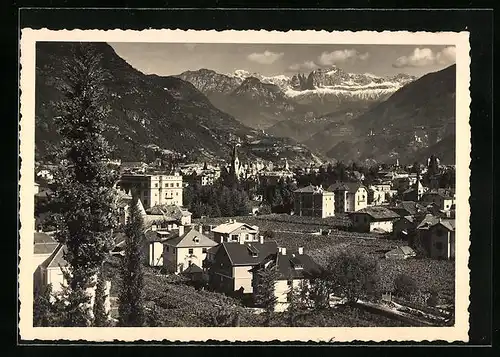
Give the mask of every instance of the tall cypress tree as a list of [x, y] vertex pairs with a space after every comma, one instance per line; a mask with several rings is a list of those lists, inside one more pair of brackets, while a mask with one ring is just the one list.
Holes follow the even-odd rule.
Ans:
[[270, 327], [271, 317], [272, 313], [275, 311], [275, 307], [277, 302], [277, 298], [275, 294], [275, 283], [279, 276], [279, 273], [275, 265], [271, 265], [269, 268], [261, 267], [257, 273], [257, 284], [256, 288], [254, 292], [254, 297], [256, 304], [264, 309], [265, 313], [265, 325]]
[[103, 135], [105, 128], [105, 120], [109, 110], [106, 106], [107, 98], [104, 83], [108, 73], [100, 66], [101, 56], [92, 44], [72, 44], [72, 55], [64, 64], [64, 78], [60, 88], [65, 98], [56, 105], [60, 115], [57, 119], [58, 131], [61, 136], [61, 149], [58, 154], [60, 163], [57, 172], [55, 195], [58, 207], [56, 239], [66, 246], [64, 256], [69, 266], [65, 274], [68, 283], [65, 319], [62, 323], [66, 326], [88, 326], [91, 321], [91, 313], [90, 298], [86, 290], [95, 284], [95, 278], [104, 260], [110, 251], [112, 243], [112, 230], [116, 225], [116, 218], [113, 205], [114, 195], [113, 185], [116, 178], [106, 164], [110, 150], [106, 140]]
[[105, 301], [106, 303], [106, 283], [102, 269], [101, 269], [98, 275], [95, 295], [94, 310], [94, 318], [93, 325], [97, 327], [104, 327], [109, 326], [110, 322], [109, 318], [109, 314], [106, 310]]
[[143, 293], [144, 279], [142, 266], [143, 262], [142, 255], [143, 253], [142, 248], [144, 236], [143, 219], [138, 204], [138, 196], [135, 190], [133, 196], [132, 203], [129, 209], [130, 211], [129, 220], [125, 227], [126, 240], [125, 245], [125, 254], [122, 261], [122, 267], [121, 271], [122, 279], [121, 287], [119, 297], [119, 322], [121, 326], [143, 326], [145, 322], [145, 314]]

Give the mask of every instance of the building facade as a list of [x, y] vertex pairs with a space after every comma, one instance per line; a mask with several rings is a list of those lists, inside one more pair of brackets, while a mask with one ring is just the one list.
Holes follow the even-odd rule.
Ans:
[[334, 193], [323, 189], [320, 185], [320, 187], [310, 185], [306, 187], [298, 189], [294, 191], [294, 214], [300, 216], [318, 217], [323, 218], [335, 216], [335, 200]]
[[185, 230], [183, 226], [179, 226], [180, 230], [172, 237], [164, 241], [163, 242], [163, 266], [165, 270], [171, 273], [182, 273], [188, 268], [194, 265], [201, 269], [209, 249], [217, 245], [218, 244], [203, 234], [201, 225], [197, 229], [193, 227]]
[[335, 208], [335, 213], [342, 213], [355, 212], [362, 209], [366, 208], [368, 205], [368, 191], [366, 187], [360, 183], [338, 183], [330, 186], [327, 190], [334, 192]]
[[259, 239], [259, 226], [254, 226], [244, 223], [237, 222], [231, 219], [229, 222], [219, 225], [211, 230], [212, 231], [215, 242], [220, 243], [227, 243], [234, 242], [238, 243], [253, 242], [257, 242]]
[[183, 181], [182, 176], [177, 174], [171, 175], [147, 175], [125, 174], [121, 176], [120, 184], [121, 188], [128, 192], [133, 188], [139, 189], [139, 197], [145, 209], [158, 205], [172, 205], [183, 206]]
[[389, 233], [393, 231], [393, 222], [401, 217], [394, 212], [384, 207], [368, 207], [361, 210], [351, 213], [351, 218], [353, 225], [353, 229], [358, 232], [362, 232], [366, 233], [370, 232]]

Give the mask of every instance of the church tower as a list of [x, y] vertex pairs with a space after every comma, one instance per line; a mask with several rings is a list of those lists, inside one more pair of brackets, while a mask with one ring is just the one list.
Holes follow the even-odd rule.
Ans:
[[238, 158], [237, 149], [238, 144], [237, 146], [237, 144], [233, 146], [233, 148], [231, 158], [230, 174], [234, 177], [237, 178], [239, 177], [240, 162]]

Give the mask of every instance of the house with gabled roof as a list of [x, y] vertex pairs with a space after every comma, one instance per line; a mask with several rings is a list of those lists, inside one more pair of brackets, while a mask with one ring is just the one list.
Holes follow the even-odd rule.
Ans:
[[396, 248], [389, 251], [389, 252], [385, 253], [385, 257], [386, 259], [390, 259], [403, 260], [415, 257], [416, 253], [411, 247], [407, 246], [400, 246]]
[[186, 209], [182, 207], [176, 205], [170, 204], [164, 204], [160, 205], [156, 205], [145, 210], [148, 216], [157, 216], [167, 221], [177, 222], [177, 224], [186, 226], [191, 225], [191, 221], [192, 213]]
[[258, 242], [224, 242], [208, 250], [207, 258], [203, 265], [208, 274], [209, 285], [216, 290], [227, 293], [233, 293], [237, 290], [243, 294], [250, 294], [253, 292], [252, 281], [252, 274], [251, 269], [262, 261], [271, 254], [275, 254], [278, 250], [277, 242], [273, 241], [265, 241], [261, 235]]
[[440, 190], [432, 190], [423, 194], [419, 202], [424, 205], [436, 204], [439, 209], [445, 211], [449, 211], [455, 203], [455, 197], [453, 192], [448, 191], [439, 189]]
[[230, 242], [257, 242], [259, 239], [259, 228], [258, 226], [240, 222], [230, 219], [229, 222], [224, 223], [219, 225], [212, 229], [214, 239], [217, 243]]
[[421, 242], [429, 257], [436, 259], [455, 259], [455, 219], [442, 218], [431, 215], [427, 215], [420, 223], [417, 227], [417, 234], [420, 242]]
[[[52, 292], [56, 293], [62, 290], [64, 286], [67, 286], [67, 281], [62, 271], [68, 267], [68, 262], [64, 259], [64, 254], [66, 247], [62, 244], [58, 244], [56, 248], [38, 267], [34, 275], [34, 287], [35, 291], [39, 290], [50, 284], [52, 287]], [[94, 283], [87, 287], [86, 291], [90, 298], [89, 306], [93, 306], [95, 298], [96, 286], [96, 277], [94, 277]], [[110, 312], [110, 300], [109, 298], [110, 294], [111, 282], [107, 281], [105, 288], [105, 307], [106, 311]], [[92, 308], [90, 312], [92, 316]]]
[[328, 187], [328, 191], [334, 192], [335, 213], [339, 213], [354, 212], [362, 209], [368, 206], [368, 190], [362, 183], [358, 182], [338, 182]]
[[304, 253], [303, 247], [299, 247], [296, 251], [290, 251], [283, 247], [279, 247], [277, 252], [269, 255], [260, 263], [251, 269], [252, 273], [252, 284], [254, 294], [259, 288], [259, 272], [263, 269], [276, 269], [279, 273], [275, 283], [274, 292], [276, 299], [275, 311], [280, 312], [286, 310], [290, 301], [290, 296], [289, 292], [293, 289], [297, 291], [310, 284], [310, 280], [320, 276], [324, 269], [308, 255]]
[[420, 213], [425, 212], [426, 208], [426, 207], [417, 202], [413, 201], [399, 201], [394, 204], [388, 207], [391, 210], [395, 212], [401, 216], [401, 217], [408, 216], [414, 216]]
[[54, 251], [58, 247], [59, 243], [53, 238], [53, 236], [46, 233], [38, 232], [34, 232], [34, 265], [36, 268], [48, 258]]
[[335, 216], [335, 209], [334, 205], [335, 201], [334, 193], [324, 189], [322, 186], [316, 186], [311, 185], [294, 190], [294, 214], [300, 216], [318, 217], [323, 218]]
[[172, 273], [180, 273], [185, 272], [187, 268], [192, 272], [200, 271], [209, 249], [216, 246], [217, 243], [202, 233], [202, 226], [200, 225], [197, 229], [194, 227], [178, 230], [166, 239], [162, 241], [163, 247], [163, 266], [166, 271]]
[[372, 207], [367, 207], [358, 211], [350, 213], [351, 220], [353, 224], [353, 229], [358, 232], [389, 233], [393, 231], [393, 222], [400, 217], [398, 214], [385, 207], [379, 206]]

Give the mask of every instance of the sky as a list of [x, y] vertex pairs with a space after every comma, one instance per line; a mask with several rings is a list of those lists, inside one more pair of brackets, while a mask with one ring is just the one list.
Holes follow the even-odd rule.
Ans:
[[380, 76], [385, 76], [405, 73], [419, 77], [427, 73], [437, 71], [455, 63], [455, 50], [454, 46], [418, 45], [331, 45], [315, 44], [311, 45], [295, 44], [231, 44], [217, 43], [213, 44], [173, 43], [123, 43], [110, 43], [118, 55], [124, 59], [135, 68], [146, 74], [169, 75], [176, 75], [188, 70], [197, 70], [201, 68], [211, 69], [220, 73], [231, 73], [238, 69], [259, 73], [266, 76], [283, 74], [290, 75], [300, 72], [307, 73], [316, 68], [327, 68], [335, 65], [350, 73], [369, 73]]

